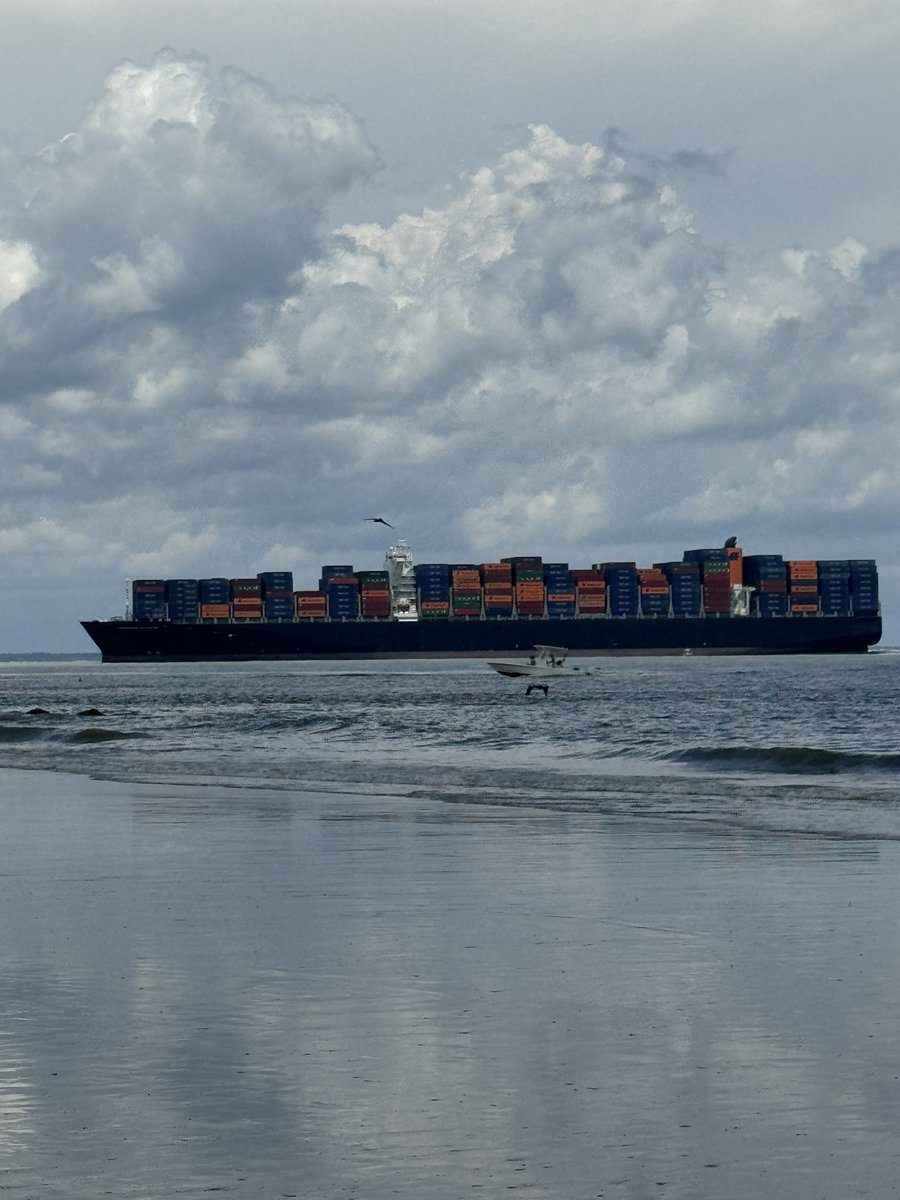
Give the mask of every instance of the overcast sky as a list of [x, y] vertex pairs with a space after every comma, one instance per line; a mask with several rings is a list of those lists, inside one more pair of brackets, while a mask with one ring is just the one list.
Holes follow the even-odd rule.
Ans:
[[0, 68], [0, 651], [90, 649], [76, 620], [122, 611], [122, 579], [138, 576], [235, 575], [292, 568], [298, 586], [313, 586], [323, 561], [380, 567], [387, 533], [361, 519], [381, 514], [411, 541], [417, 559], [467, 561], [531, 552], [585, 566], [601, 558], [660, 559], [737, 534], [747, 552], [879, 559], [888, 641], [900, 639], [900, 539], [896, 517], [900, 415], [900, 166], [896, 129], [900, 98], [900, 6], [874, 0], [402, 0], [4, 0]]

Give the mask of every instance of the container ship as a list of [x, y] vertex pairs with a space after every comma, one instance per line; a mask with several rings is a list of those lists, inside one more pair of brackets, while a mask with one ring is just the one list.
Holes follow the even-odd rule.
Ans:
[[641, 568], [634, 562], [599, 562], [581, 569], [533, 555], [477, 564], [415, 563], [406, 540], [389, 548], [382, 571], [355, 570], [350, 564], [325, 565], [316, 590], [294, 590], [292, 572], [263, 572], [250, 578], [144, 579], [131, 582], [129, 610], [123, 618], [81, 622], [106, 662], [467, 657], [526, 652], [543, 643], [566, 647], [571, 655], [775, 654], [864, 652], [882, 637], [877, 568], [874, 560], [786, 560], [779, 554], [745, 555], [732, 537], [724, 547], [684, 551], [681, 559]]

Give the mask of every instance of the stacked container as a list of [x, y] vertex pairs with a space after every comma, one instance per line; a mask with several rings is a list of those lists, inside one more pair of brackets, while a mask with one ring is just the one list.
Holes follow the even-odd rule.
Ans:
[[791, 614], [808, 615], [818, 614], [819, 609], [818, 574], [816, 560], [789, 560], [787, 564], [787, 576], [789, 592], [789, 605]]
[[391, 612], [391, 599], [389, 573], [385, 571], [357, 572], [360, 588], [360, 611], [363, 619], [385, 619], [389, 617]]
[[227, 578], [210, 578], [198, 580], [199, 615], [201, 620], [227, 620], [231, 618], [232, 612], [230, 601], [230, 593], [229, 582]]
[[546, 591], [544, 586], [543, 563], [540, 556], [513, 557], [501, 560], [512, 565], [517, 615], [521, 617], [543, 617], [545, 610]]
[[511, 563], [493, 562], [481, 564], [481, 576], [483, 580], [483, 588], [485, 616], [489, 618], [510, 618], [513, 613], [513, 572]]
[[230, 580], [229, 586], [234, 620], [260, 620], [263, 614], [262, 589], [258, 578], [236, 578]]
[[575, 569], [570, 572], [575, 586], [577, 611], [580, 616], [594, 616], [605, 615], [607, 608], [607, 591], [602, 572], [594, 568], [589, 569]]
[[[515, 557], [479, 565], [434, 563], [415, 566], [416, 595], [421, 618], [489, 619], [546, 616], [558, 619], [597, 616], [730, 616], [732, 587], [747, 586], [754, 594], [754, 610], [759, 616], [806, 615], [878, 615], [878, 574], [874, 560], [783, 560], [782, 555], [743, 555], [739, 547], [685, 550], [683, 562], [666, 562], [638, 570], [633, 562], [596, 563], [591, 569], [571, 569], [567, 563], [544, 563], [540, 556]], [[137, 580], [132, 585], [132, 613], [137, 620], [206, 621], [248, 620], [291, 621], [295, 619], [384, 620], [391, 618], [392, 596], [389, 571], [355, 572], [350, 564], [324, 565], [318, 591], [294, 591], [292, 572], [261, 572], [256, 578]]]
[[132, 589], [132, 613], [135, 620], [165, 620], [167, 614], [165, 594], [165, 580], [148, 580], [133, 580]]
[[543, 568], [543, 578], [546, 594], [546, 610], [549, 617], [563, 618], [574, 617], [576, 613], [576, 598], [575, 583], [570, 571], [568, 563], [544, 563]]
[[671, 598], [672, 612], [674, 616], [699, 616], [701, 611], [700, 567], [697, 563], [668, 562], [654, 564], [668, 580]]
[[292, 572], [287, 572], [260, 572], [257, 577], [260, 583], [264, 600], [271, 598], [277, 598], [282, 596], [284, 592], [293, 593], [293, 579]]
[[199, 600], [198, 581], [194, 579], [171, 579], [165, 581], [165, 595], [169, 620], [181, 622], [196, 622], [199, 617]]
[[877, 568], [874, 560], [849, 560], [851, 612], [855, 615], [877, 615], [879, 608], [879, 594]]
[[293, 577], [291, 572], [263, 572], [258, 575], [262, 591], [264, 614], [267, 620], [292, 620], [295, 614], [295, 603], [293, 595]]
[[482, 610], [482, 594], [481, 575], [479, 567], [470, 564], [452, 566], [450, 575], [452, 599], [451, 610], [454, 617], [467, 618], [480, 618]]
[[344, 575], [330, 574], [327, 579], [326, 588], [328, 615], [333, 620], [347, 620], [356, 619], [359, 615], [359, 583], [357, 578], [354, 574]]
[[670, 598], [669, 583], [667, 577], [658, 567], [638, 569], [638, 574], [641, 614], [645, 616], [665, 617], [669, 616]]
[[757, 612], [762, 616], [782, 616], [787, 614], [788, 606], [786, 569], [782, 555], [756, 555], [744, 557], [744, 580], [746, 585], [756, 590], [755, 603]]
[[710, 562], [701, 564], [702, 592], [703, 612], [708, 615], [728, 615], [731, 609], [730, 570], [728, 563]]
[[324, 592], [327, 588], [329, 581], [335, 577], [347, 577], [354, 576], [354, 570], [352, 564], [328, 564], [323, 566], [321, 570], [320, 589]]
[[446, 618], [450, 613], [450, 569], [448, 564], [420, 564], [415, 567], [415, 575], [419, 601], [418, 605], [420, 615], [425, 618]]
[[294, 598], [296, 610], [296, 616], [300, 619], [324, 619], [327, 615], [327, 596], [322, 590], [312, 591], [301, 591], [294, 592]]
[[705, 614], [721, 616], [731, 614], [731, 577], [732, 571], [728, 548], [707, 548], [685, 551], [683, 557], [685, 563], [699, 565], [702, 583], [702, 605]]
[[637, 615], [639, 601], [638, 580], [635, 562], [615, 562], [609, 563], [594, 564], [594, 568], [601, 571], [607, 588], [609, 613], [612, 617]]
[[824, 615], [847, 615], [850, 611], [850, 568], [848, 560], [817, 560], [818, 593], [819, 611]]

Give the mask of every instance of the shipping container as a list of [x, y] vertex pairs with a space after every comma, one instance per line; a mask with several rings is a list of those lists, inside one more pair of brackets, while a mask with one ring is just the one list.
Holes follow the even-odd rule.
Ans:
[[200, 620], [207, 620], [213, 619], [215, 620], [230, 619], [232, 614], [231, 604], [227, 603], [208, 603], [200, 606]]
[[219, 604], [228, 602], [230, 598], [229, 580], [224, 578], [199, 579], [198, 586], [199, 599], [201, 603]]
[[727, 548], [721, 547], [689, 550], [685, 550], [683, 554], [683, 562], [688, 563], [708, 564], [717, 563], [724, 564], [727, 568], [728, 560]]
[[264, 596], [270, 591], [293, 591], [293, 577], [292, 572], [280, 571], [282, 572], [260, 572], [257, 577], [261, 585]]

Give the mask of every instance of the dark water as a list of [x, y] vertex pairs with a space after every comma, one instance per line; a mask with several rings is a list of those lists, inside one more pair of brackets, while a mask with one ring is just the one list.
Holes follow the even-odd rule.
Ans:
[[892, 838], [900, 835], [900, 748], [897, 715], [900, 692], [900, 653], [830, 658], [604, 660], [587, 677], [553, 684], [549, 697], [526, 696], [523, 682], [496, 677], [483, 663], [181, 665], [177, 666], [21, 665], [0, 669], [0, 765], [95, 773], [110, 778], [239, 780], [389, 787], [455, 804], [507, 805], [853, 836]]
[[900, 747], [895, 733], [900, 655], [840, 659], [610, 660], [543, 699], [489, 673], [484, 663], [113, 667], [43, 664], [0, 667], [0, 1001], [0, 1190], [16, 1198], [299, 1197], [317, 1200], [490, 1197], [834, 1200], [897, 1195], [900, 1176]]

